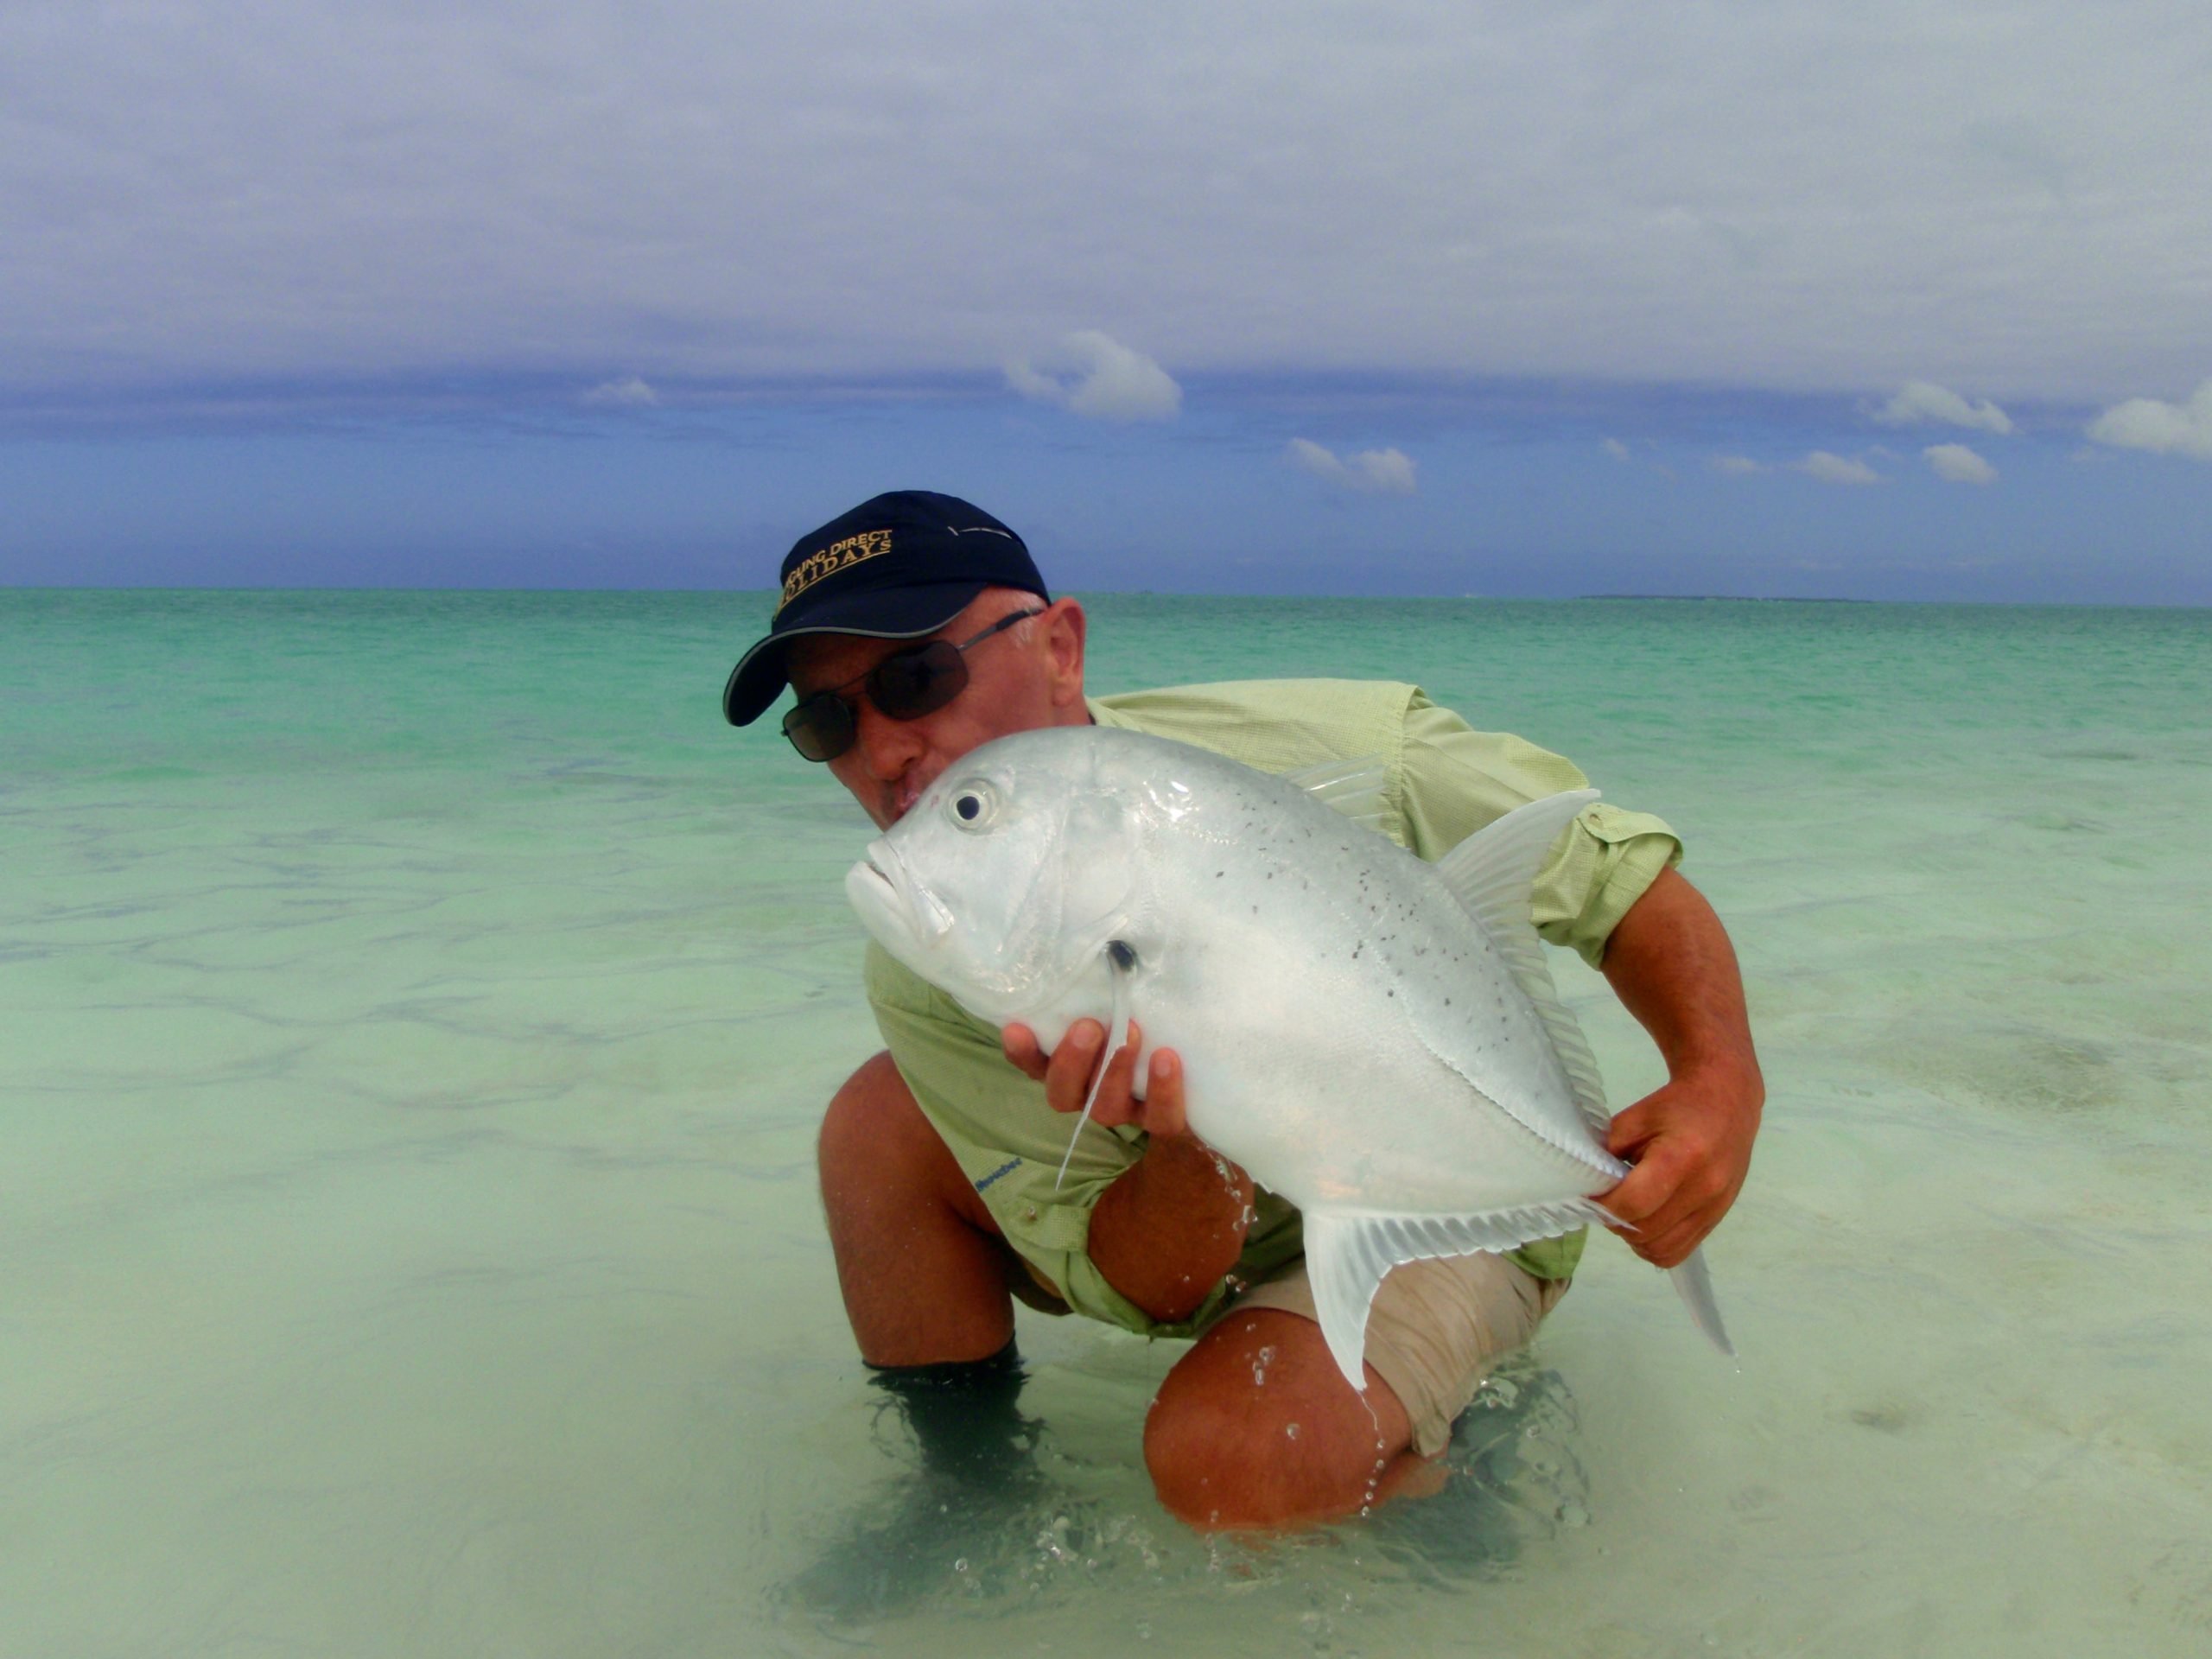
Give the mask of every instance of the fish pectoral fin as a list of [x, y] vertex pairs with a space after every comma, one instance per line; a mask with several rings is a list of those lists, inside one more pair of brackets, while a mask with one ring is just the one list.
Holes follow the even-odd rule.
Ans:
[[1302, 1218], [1307, 1272], [1325, 1342], [1348, 1383], [1363, 1393], [1364, 1332], [1374, 1294], [1389, 1269], [1406, 1262], [1484, 1252], [1499, 1253], [1610, 1218], [1592, 1199], [1575, 1198], [1550, 1204], [1461, 1215], [1387, 1215], [1307, 1210]]
[[1084, 1127], [1088, 1123], [1112, 1057], [1127, 1043], [1130, 1012], [1129, 977], [1137, 960], [1135, 950], [1122, 939], [1109, 940], [1103, 954], [1109, 968], [1112, 990], [1112, 1005], [1106, 1046], [1098, 1071], [1087, 1095], [1055, 1179], [1054, 1190], [1059, 1190]]

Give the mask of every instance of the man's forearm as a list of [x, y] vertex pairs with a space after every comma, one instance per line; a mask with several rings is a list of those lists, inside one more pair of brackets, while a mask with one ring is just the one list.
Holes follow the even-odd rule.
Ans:
[[1608, 939], [1601, 969], [1620, 1001], [1648, 1031], [1675, 1075], [1707, 1065], [1748, 1065], [1755, 1074], [1757, 1065], [1738, 965], [1726, 931], [1709, 903], [1688, 880], [1669, 868], [1662, 873], [1618, 924]]
[[1241, 1255], [1252, 1214], [1254, 1185], [1249, 1176], [1188, 1133], [1152, 1136], [1144, 1156], [1108, 1187], [1093, 1211], [1089, 1230], [1089, 1255], [1110, 1286], [1155, 1319], [1170, 1324], [1192, 1315]]
[[1731, 1207], [1746, 1176], [1765, 1096], [1734, 951], [1710, 904], [1687, 880], [1668, 869], [1628, 912], [1610, 937], [1602, 968], [1620, 1001], [1649, 1033], [1669, 1068], [1669, 1084], [1617, 1115], [1607, 1138], [1610, 1150], [1635, 1166], [1618, 1185], [1598, 1198], [1623, 1225], [1618, 1230], [1637, 1254], [1662, 1267], [1675, 1267], [1694, 1250]]

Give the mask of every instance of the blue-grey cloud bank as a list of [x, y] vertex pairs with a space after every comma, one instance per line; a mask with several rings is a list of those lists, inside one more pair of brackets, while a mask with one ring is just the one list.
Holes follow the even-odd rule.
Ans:
[[0, 580], [763, 585], [791, 535], [880, 486], [966, 487], [1053, 531], [1079, 578], [1109, 584], [1397, 591], [1842, 590], [1967, 597], [2209, 601], [2212, 368], [2212, 15], [2191, 5], [1719, 4], [1698, 9], [1286, 3], [1137, 10], [1058, 5], [281, 4], [21, 5], [0, 17]]

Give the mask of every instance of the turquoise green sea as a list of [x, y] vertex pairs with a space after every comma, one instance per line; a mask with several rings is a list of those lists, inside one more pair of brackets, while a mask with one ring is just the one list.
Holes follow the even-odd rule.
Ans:
[[[1661, 1278], [1600, 1236], [1571, 1296], [1465, 1420], [1445, 1497], [1272, 1544], [1198, 1540], [1155, 1507], [1138, 1453], [1143, 1404], [1179, 1350], [1077, 1321], [1023, 1318], [1038, 1480], [983, 1513], [918, 1503], [913, 1446], [867, 1384], [843, 1322], [812, 1184], [811, 1131], [834, 1085], [874, 1046], [839, 877], [870, 834], [855, 806], [772, 731], [724, 728], [716, 695], [766, 610], [761, 594], [0, 592], [0, 1655], [16, 1656], [1021, 1654], [1757, 1656], [2201, 1655], [2212, 1650], [2212, 613], [1771, 603], [1247, 601], [1097, 597], [1092, 689], [1263, 675], [1389, 676], [1576, 759], [1613, 799], [1668, 817], [1740, 946], [1772, 1096], [1751, 1185], [1708, 1250], [1741, 1369], [1703, 1347]], [[1620, 1104], [1658, 1081], [1656, 1057], [1593, 974], [1554, 953]]]

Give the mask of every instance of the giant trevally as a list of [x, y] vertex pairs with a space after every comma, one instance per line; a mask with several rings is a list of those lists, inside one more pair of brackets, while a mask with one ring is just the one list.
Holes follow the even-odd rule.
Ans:
[[[1529, 802], [1430, 865], [1355, 821], [1363, 781], [1357, 764], [1281, 779], [1189, 745], [1122, 729], [1084, 726], [1023, 732], [981, 746], [947, 769], [847, 876], [847, 892], [864, 924], [893, 957], [987, 1022], [1028, 1024], [1047, 1052], [1084, 1016], [1109, 1023], [1109, 1052], [1135, 1015], [1146, 1045], [1179, 1053], [1192, 1131], [1302, 1211], [1306, 1262], [1324, 1338], [1348, 1382], [1361, 1389], [1364, 1326], [1375, 1289], [1393, 1265], [1416, 1259], [1504, 1250], [1609, 1217], [1591, 1198], [1628, 1173], [1604, 1146], [1609, 1116], [1589, 1046], [1557, 995], [1529, 917], [1532, 880], [1553, 841], [1597, 792], [1586, 789]], [[1673, 1271], [1700, 1329], [1730, 1353], [1700, 1255]]]

